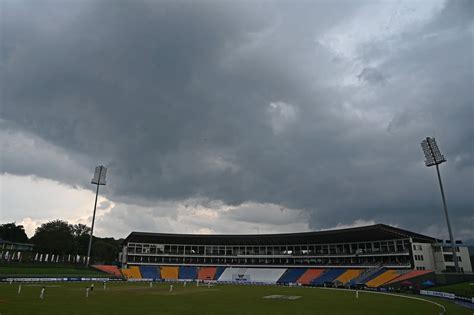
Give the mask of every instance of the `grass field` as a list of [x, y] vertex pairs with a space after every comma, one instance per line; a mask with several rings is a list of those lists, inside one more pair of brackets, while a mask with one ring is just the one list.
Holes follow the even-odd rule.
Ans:
[[37, 276], [46, 277], [50, 276], [55, 277], [79, 276], [90, 277], [108, 277], [108, 275], [99, 271], [94, 270], [85, 268], [64, 267], [44, 266], [37, 266], [0, 266], [0, 276]]
[[470, 287], [470, 283], [474, 283], [474, 281], [468, 281], [470, 282], [466, 282], [449, 285], [444, 286], [440, 286], [432, 288], [431, 290], [444, 292], [453, 293], [459, 296], [470, 297], [474, 297], [474, 285]]
[[[179, 283], [174, 284], [173, 292], [169, 292], [169, 285], [162, 283], [150, 288], [148, 283], [115, 282], [107, 284], [107, 289], [103, 290], [101, 283], [95, 283], [95, 289], [87, 299], [85, 295], [85, 289], [88, 283], [62, 283], [46, 285], [45, 300], [38, 299], [42, 285], [23, 284], [21, 294], [17, 294], [19, 284], [0, 283], [0, 311], [1, 315], [26, 314], [112, 314], [116, 315], [125, 314], [236, 314], [269, 314], [273, 315], [284, 314], [358, 314], [362, 315], [379, 314], [440, 314], [440, 307], [426, 302], [365, 292], [360, 292], [359, 299], [355, 299], [355, 293], [351, 291], [309, 288], [266, 286], [236, 286], [231, 285], [199, 286], [190, 283], [185, 287]], [[469, 310], [440, 299], [433, 300], [446, 306], [448, 315], [455, 314], [472, 314]], [[264, 299], [270, 295], [299, 296], [296, 300], [274, 299]]]

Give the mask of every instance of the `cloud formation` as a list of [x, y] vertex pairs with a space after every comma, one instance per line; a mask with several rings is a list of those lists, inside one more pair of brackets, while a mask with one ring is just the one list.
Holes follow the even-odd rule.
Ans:
[[[88, 187], [89, 171], [99, 161], [109, 166], [109, 176], [106, 197], [117, 204], [103, 219], [123, 223], [122, 231], [153, 228], [141, 218], [156, 216], [180, 226], [176, 217], [182, 204], [190, 200], [226, 220], [262, 224], [282, 230], [281, 222], [272, 222], [271, 214], [283, 209], [295, 209], [286, 221], [294, 229], [303, 228], [300, 218], [304, 217], [310, 230], [368, 222], [384, 222], [419, 231], [430, 225], [445, 233], [434, 170], [424, 168], [419, 142], [426, 136], [435, 136], [449, 161], [441, 167], [454, 223], [464, 238], [474, 238], [473, 192], [473, 42], [472, 1], [454, 1], [369, 3], [268, 2], [264, 3], [125, 1], [113, 4], [109, 1], [63, 2], [3, 1], [2, 20], [2, 143], [10, 144], [1, 165], [2, 173], [43, 176], [72, 186]], [[204, 217], [197, 216], [193, 223], [197, 231], [223, 231]], [[26, 162], [18, 157], [28, 154], [39, 157]], [[20, 148], [11, 144], [13, 137], [25, 145]], [[239, 211], [225, 212], [226, 207], [235, 207]], [[63, 167], [51, 168], [50, 160]], [[218, 203], [218, 210], [209, 203]]]

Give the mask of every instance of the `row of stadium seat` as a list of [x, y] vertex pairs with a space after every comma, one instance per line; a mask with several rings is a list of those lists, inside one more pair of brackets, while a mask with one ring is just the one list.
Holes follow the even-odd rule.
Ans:
[[433, 272], [432, 270], [406, 270], [405, 273], [394, 279], [386, 283], [386, 285], [387, 285], [399, 282], [398, 283], [411, 279]]
[[280, 278], [280, 279], [276, 282], [281, 284], [290, 283], [297, 283], [297, 281], [307, 270], [307, 268], [290, 268], [286, 270], [286, 271]]
[[124, 277], [128, 279], [138, 279], [142, 278], [141, 273], [139, 267], [135, 266], [132, 266], [127, 269], [121, 269], [121, 271]]
[[142, 278], [151, 279], [161, 279], [161, 274], [156, 266], [140, 266], [140, 270]]
[[382, 274], [385, 270], [385, 269], [381, 267], [379, 268], [375, 268], [364, 270], [364, 271], [360, 273], [360, 275], [350, 280], [347, 284], [351, 286], [360, 285], [364, 284], [377, 277]]
[[320, 276], [325, 270], [323, 269], [309, 269], [295, 282], [304, 285], [309, 285], [312, 281]]
[[[120, 270], [126, 279], [156, 279], [175, 280], [179, 279], [188, 280], [215, 280], [225, 282], [243, 282], [276, 283], [283, 284], [294, 283], [304, 285], [324, 285], [330, 283], [341, 285], [365, 285], [376, 288], [388, 284], [401, 281], [431, 272], [431, 271], [398, 270], [381, 268], [365, 269], [350, 269], [338, 268], [324, 269], [302, 268], [254, 268], [212, 267], [178, 266], [131, 266], [127, 269]], [[93, 266], [98, 269], [116, 275], [120, 272], [112, 266]]]
[[325, 285], [323, 284], [328, 283], [332, 282], [346, 271], [346, 269], [342, 269], [336, 268], [338, 269], [328, 269], [319, 276], [312, 281], [311, 282], [312, 285]]
[[385, 270], [383, 273], [367, 282], [366, 283], [367, 286], [376, 288], [396, 278], [402, 274], [397, 271], [399, 270]]
[[98, 270], [109, 274], [112, 275], [117, 278], [121, 278], [122, 276], [122, 274], [117, 266], [113, 265], [92, 265], [92, 267]]
[[199, 268], [198, 277], [198, 279], [203, 280], [214, 280], [217, 269], [217, 267], [201, 267], [203, 268]]
[[340, 283], [344, 285], [345, 284], [347, 283], [351, 280], [359, 276], [364, 270], [362, 269], [347, 269], [347, 270], [334, 280], [334, 282]]

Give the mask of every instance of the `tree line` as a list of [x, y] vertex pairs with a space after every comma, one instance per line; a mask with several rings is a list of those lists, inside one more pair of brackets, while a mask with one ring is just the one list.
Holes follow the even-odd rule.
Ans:
[[[0, 225], [0, 239], [13, 242], [34, 244], [35, 248], [34, 251], [40, 253], [52, 253], [64, 255], [87, 255], [88, 246], [90, 231], [90, 227], [83, 224], [69, 224], [68, 222], [60, 220], [55, 220], [44, 223], [35, 230], [35, 233], [30, 239], [25, 232], [24, 226], [18, 225], [14, 222]], [[122, 245], [123, 239], [116, 240], [113, 238], [101, 238], [93, 236], [91, 252], [91, 260], [96, 263], [112, 263], [116, 261]]]

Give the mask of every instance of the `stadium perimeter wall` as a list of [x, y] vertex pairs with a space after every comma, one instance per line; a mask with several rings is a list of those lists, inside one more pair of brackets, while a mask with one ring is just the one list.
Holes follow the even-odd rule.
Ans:
[[455, 273], [436, 273], [434, 278], [436, 283], [440, 285], [445, 285], [457, 283], [470, 281], [474, 281], [474, 273], [465, 273], [461, 274]]

